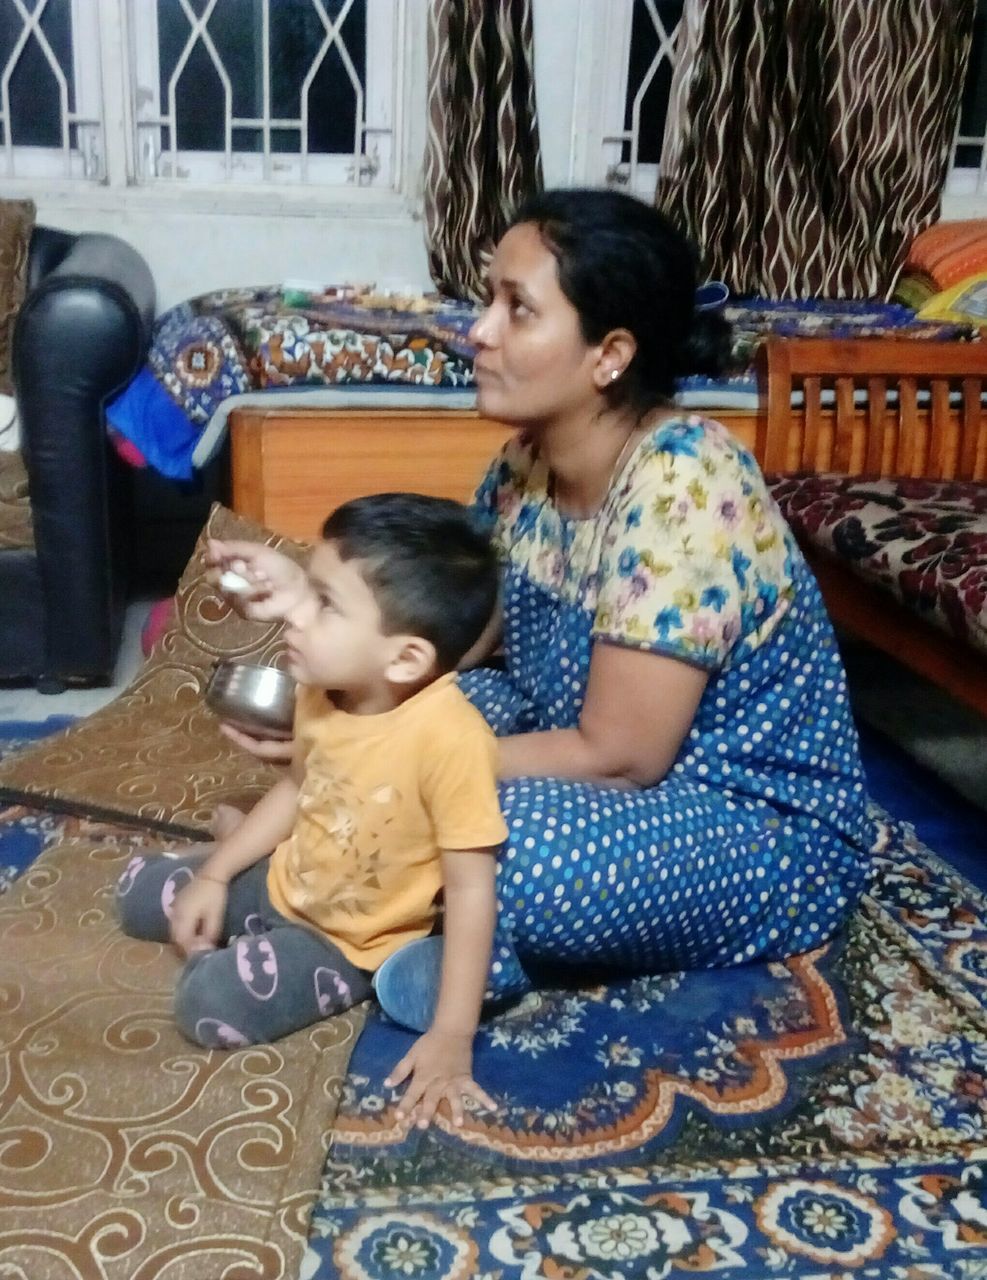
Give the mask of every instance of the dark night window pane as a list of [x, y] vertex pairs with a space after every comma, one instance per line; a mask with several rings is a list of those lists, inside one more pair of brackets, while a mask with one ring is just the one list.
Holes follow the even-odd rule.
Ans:
[[[36, 36], [32, 35], [21, 52], [10, 80], [11, 114], [12, 118], [11, 135], [14, 146], [60, 147], [62, 143], [59, 86], [53, 70]], [[72, 50], [71, 0], [49, 0], [41, 19], [40, 26], [67, 82], [69, 112], [75, 110]], [[0, 0], [0, 67], [5, 66], [21, 34], [24, 25], [11, 0]]]
[[[987, 0], [978, 0], [969, 62], [965, 79], [961, 104], [960, 133], [967, 136], [983, 136], [987, 130]], [[956, 164], [962, 167], [978, 167], [980, 163], [980, 148], [961, 145], [957, 153]]]
[[[301, 119], [301, 87], [327, 33], [311, 0], [272, 0], [270, 7], [270, 114], [277, 119]], [[263, 113], [262, 8], [260, 0], [219, 0], [207, 27], [231, 84], [233, 116], [258, 120]], [[311, 152], [325, 154], [353, 151], [356, 123], [356, 94], [335, 41], [324, 56], [308, 90], [308, 145]], [[221, 81], [201, 39], [195, 45], [179, 81], [176, 97], [179, 149], [222, 151], [225, 99]], [[157, 0], [162, 109], [168, 109], [167, 83], [192, 30], [177, 0]], [[358, 1], [351, 8], [339, 31], [359, 80], [366, 83], [366, 5]], [[271, 132], [271, 147], [274, 152], [299, 153], [300, 129], [279, 127]], [[260, 131], [234, 130], [234, 150], [258, 151], [263, 147]], [[325, 13], [333, 23], [342, 11], [344, 0], [324, 0]]]
[[[673, 65], [666, 57], [661, 62], [641, 102], [638, 155], [638, 162], [646, 164], [658, 164], [660, 159]], [[635, 0], [633, 14], [624, 128], [630, 131], [634, 99], [659, 48], [659, 35], [643, 0]], [[671, 34], [682, 15], [683, 0], [656, 0], [655, 7], [667, 34]], [[627, 164], [630, 160], [630, 143], [625, 141], [622, 159]]]

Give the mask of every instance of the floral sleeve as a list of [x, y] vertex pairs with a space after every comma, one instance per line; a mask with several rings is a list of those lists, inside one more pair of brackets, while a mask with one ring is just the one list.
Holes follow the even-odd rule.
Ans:
[[766, 491], [764, 481], [751, 458], [725, 437], [709, 433], [701, 423], [676, 421], [661, 430], [639, 455], [607, 525], [600, 559], [594, 638], [675, 656], [707, 669], [721, 668], [741, 641], [753, 649], [762, 643], [787, 608], [791, 593], [790, 547], [784, 523]]
[[489, 533], [498, 552], [503, 558], [508, 553], [515, 525], [522, 506], [532, 462], [531, 451], [516, 440], [509, 440], [495, 457], [475, 492], [471, 506], [471, 510], [485, 532]]

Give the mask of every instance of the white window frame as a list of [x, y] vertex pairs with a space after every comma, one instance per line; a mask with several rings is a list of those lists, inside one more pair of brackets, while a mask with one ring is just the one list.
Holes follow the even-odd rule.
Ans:
[[[374, 65], [374, 76], [365, 87], [366, 134], [381, 161], [390, 150], [391, 181], [368, 184], [364, 173], [357, 182], [333, 183], [314, 171], [308, 182], [290, 181], [283, 170], [267, 183], [251, 175], [237, 175], [237, 181], [215, 181], [207, 170], [194, 175], [195, 181], [139, 181], [138, 130], [132, 64], [131, 5], [154, 0], [71, 0], [93, 19], [91, 42], [74, 50], [77, 61], [86, 65], [102, 87], [101, 153], [98, 180], [81, 181], [81, 162], [75, 160], [73, 172], [29, 173], [22, 169], [4, 183], [5, 195], [32, 197], [40, 204], [59, 205], [99, 213], [126, 209], [287, 216], [391, 216], [421, 212], [420, 158], [424, 148], [426, 123], [415, 105], [425, 99], [425, 5], [419, 0], [368, 0], [368, 65], [371, 28], [388, 32], [391, 41], [389, 61]], [[377, 130], [388, 95], [393, 109], [387, 138]], [[342, 168], [344, 172], [353, 157], [343, 157]], [[3, 150], [0, 146], [0, 174], [3, 166]], [[19, 0], [33, 6], [38, 0]]]
[[[960, 133], [958, 124], [951, 154], [950, 166], [944, 189], [944, 210], [951, 207], [957, 209], [961, 214], [973, 204], [974, 209], [969, 216], [976, 216], [975, 206], [987, 207], [987, 129], [982, 135], [965, 135]], [[969, 146], [980, 147], [980, 163], [972, 167], [968, 165], [961, 166], [956, 163], [958, 148]], [[987, 76], [987, 65], [982, 71]]]
[[[70, 10], [73, 35], [71, 53], [76, 105], [74, 112], [69, 110], [66, 77], [40, 27], [44, 6], [39, 0], [3, 0], [21, 16], [22, 29], [6, 65], [0, 67], [0, 118], [4, 126], [4, 143], [0, 151], [0, 173], [7, 179], [42, 180], [52, 178], [91, 183], [100, 182], [104, 176], [103, 159], [105, 152], [100, 59], [89, 55], [98, 40], [98, 19], [96, 6], [86, 0], [72, 0]], [[39, 46], [53, 74], [60, 99], [61, 146], [56, 147], [15, 146], [12, 139], [9, 84], [20, 56], [29, 42]], [[76, 125], [78, 145], [75, 149], [70, 144], [70, 128]]]
[[[637, 159], [640, 102], [650, 83], [650, 77], [639, 87], [629, 131], [624, 128], [634, 7], [634, 0], [581, 0], [578, 4], [568, 181], [620, 187], [649, 200], [653, 198], [658, 178], [658, 164], [643, 164]], [[630, 162], [621, 161], [624, 141], [630, 142]], [[586, 103], [594, 103], [593, 109], [587, 112]], [[643, 0], [652, 9], [652, 0]], [[666, 34], [674, 40], [674, 31]]]
[[[327, 29], [319, 53], [323, 57], [333, 45], [342, 56], [356, 94], [356, 135], [351, 153], [308, 154], [305, 147], [307, 108], [304, 91], [319, 66], [314, 62], [304, 81], [299, 117], [280, 120], [271, 116], [266, 102], [261, 117], [239, 118], [228, 114], [225, 121], [226, 150], [217, 152], [181, 151], [175, 145], [176, 88], [187, 56], [198, 41], [205, 45], [229, 94], [229, 82], [208, 33], [207, 23], [218, 0], [210, 0], [198, 18], [184, 0], [178, 0], [190, 23], [189, 40], [169, 84], [165, 102], [161, 101], [157, 41], [157, 5], [155, 0], [130, 0], [131, 61], [137, 135], [135, 181], [140, 184], [175, 182], [187, 185], [298, 183], [305, 186], [392, 185], [395, 150], [393, 137], [401, 100], [402, 60], [395, 56], [404, 46], [406, 0], [366, 0], [366, 84], [361, 84], [342, 44], [333, 44], [354, 0], [349, 0], [336, 22], [330, 20], [319, 0], [313, 5]], [[302, 150], [298, 155], [271, 151], [271, 131], [291, 128], [301, 134]], [[263, 140], [262, 152], [237, 152], [232, 145], [232, 130], [240, 128], [259, 129]], [[161, 146], [163, 128], [169, 128], [170, 142], [166, 149]], [[262, 18], [267, 19], [272, 0], [261, 6]], [[262, 24], [262, 46], [267, 44], [267, 21]]]

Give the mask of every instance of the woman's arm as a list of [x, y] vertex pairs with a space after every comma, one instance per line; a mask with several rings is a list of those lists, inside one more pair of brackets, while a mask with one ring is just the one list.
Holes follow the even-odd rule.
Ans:
[[692, 724], [710, 673], [676, 658], [598, 641], [592, 651], [586, 695], [578, 727], [517, 735], [500, 739], [499, 776], [505, 778], [524, 776], [557, 777], [619, 787], [646, 787], [659, 782], [671, 767]]
[[442, 1099], [448, 1102], [453, 1125], [462, 1125], [462, 1102], [467, 1095], [493, 1111], [495, 1104], [472, 1078], [472, 1048], [488, 976], [496, 911], [496, 849], [443, 851], [441, 856], [444, 890], [444, 942], [440, 989], [433, 1022], [391, 1072], [386, 1083], [394, 1086], [411, 1077], [398, 1109], [398, 1115], [412, 1115], [419, 1127], [427, 1127]]

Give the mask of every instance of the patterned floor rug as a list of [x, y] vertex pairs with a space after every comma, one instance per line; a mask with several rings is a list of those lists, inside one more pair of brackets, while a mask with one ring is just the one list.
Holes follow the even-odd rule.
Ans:
[[[301, 1274], [304, 1280], [468, 1280], [656, 1280], [689, 1275], [800, 1280], [985, 1280], [987, 1270], [987, 897], [938, 859], [906, 826], [886, 820], [872, 893], [841, 942], [786, 963], [572, 989], [552, 986], [486, 1026], [477, 1049], [477, 1076], [501, 1104], [496, 1115], [471, 1114], [463, 1130], [408, 1131], [394, 1122], [395, 1094], [381, 1083], [411, 1038], [377, 1015], [354, 1051]], [[0, 867], [23, 868], [51, 839], [88, 820], [14, 807], [0, 811]], [[20, 741], [40, 736], [30, 725]]]
[[882, 819], [884, 838], [871, 893], [845, 939], [791, 962], [702, 974], [678, 974], [578, 990], [548, 989], [485, 1026], [477, 1050], [477, 1077], [500, 1104], [496, 1115], [472, 1113], [460, 1131], [444, 1123], [424, 1133], [395, 1122], [395, 1094], [382, 1081], [411, 1038], [377, 1015], [354, 1052], [302, 1274], [305, 1280], [378, 1280], [399, 1275], [411, 1280], [507, 1280], [655, 1280], [668, 1276], [829, 1278], [850, 1276], [899, 1280], [987, 1277], [987, 1016], [987, 899], [920, 843], [911, 828]]
[[[65, 816], [17, 805], [4, 805], [0, 802], [0, 893], [4, 892], [12, 882], [66, 826]], [[52, 716], [41, 722], [13, 721], [0, 721], [0, 759], [72, 724], [74, 716]]]

